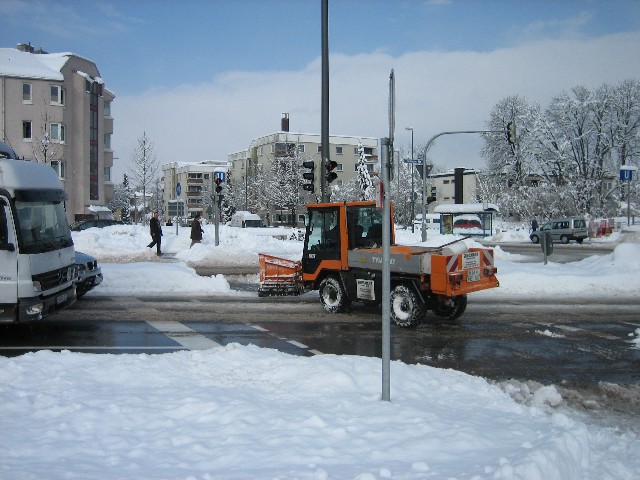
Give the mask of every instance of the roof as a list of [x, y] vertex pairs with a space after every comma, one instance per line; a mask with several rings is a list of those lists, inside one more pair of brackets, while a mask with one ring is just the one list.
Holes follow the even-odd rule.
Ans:
[[70, 56], [75, 56], [71, 53], [35, 54], [23, 52], [13, 48], [0, 48], [0, 76], [19, 77], [63, 81], [64, 79], [61, 71]]
[[440, 205], [435, 207], [434, 212], [437, 213], [486, 213], [484, 212], [491, 213], [495, 212], [499, 213], [499, 208], [497, 205], [490, 203], [482, 204], [484, 203], [477, 203], [473, 204], [450, 204]]

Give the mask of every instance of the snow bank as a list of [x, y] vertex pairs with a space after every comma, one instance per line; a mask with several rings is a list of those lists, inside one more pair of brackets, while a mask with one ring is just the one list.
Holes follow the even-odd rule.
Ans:
[[[558, 413], [547, 415], [540, 408], [519, 405], [506, 393], [482, 379], [451, 370], [392, 362], [392, 402], [381, 402], [381, 361], [373, 358], [325, 355], [302, 358], [252, 346], [231, 345], [213, 350], [155, 355], [95, 355], [43, 351], [14, 358], [0, 358], [0, 401], [3, 406], [3, 432], [0, 443], [3, 460], [0, 469], [2, 478], [39, 479], [196, 479], [364, 479], [391, 478], [409, 480], [431, 478], [541, 480], [632, 479], [640, 469], [637, 439], [620, 438], [602, 431], [592, 434], [585, 425]], [[547, 389], [538, 394], [537, 404], [547, 403], [556, 393]]]

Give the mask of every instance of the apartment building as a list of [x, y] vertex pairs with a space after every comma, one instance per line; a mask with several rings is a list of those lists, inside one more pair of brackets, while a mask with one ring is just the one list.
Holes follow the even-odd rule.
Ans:
[[[435, 207], [439, 205], [457, 204], [476, 204], [479, 200], [479, 194], [477, 178], [477, 172], [473, 169], [459, 168], [442, 173], [432, 174], [427, 177], [427, 200], [429, 204], [428, 213], [433, 213]], [[421, 185], [415, 189], [420, 190]]]
[[0, 140], [10, 145], [21, 159], [48, 164], [57, 172], [68, 195], [66, 206], [69, 221], [95, 217], [96, 211], [100, 211], [113, 199], [114, 189], [110, 174], [114, 159], [111, 143], [113, 131], [113, 119], [111, 115], [111, 105], [115, 97], [114, 93], [108, 90], [95, 63], [72, 53], [49, 53], [34, 49], [31, 45], [19, 44], [17, 48], [0, 48]]
[[[257, 209], [266, 225], [303, 225], [306, 210], [303, 204], [317, 201], [321, 194], [320, 186], [321, 176], [325, 174], [321, 152], [321, 134], [295, 133], [289, 131], [289, 115], [284, 113], [281, 124], [281, 130], [252, 140], [248, 149], [228, 155], [229, 170], [236, 187], [236, 194], [240, 199], [244, 198], [243, 210]], [[299, 204], [287, 209], [261, 204], [256, 208], [251, 198], [255, 198], [251, 180], [261, 171], [268, 176], [271, 171], [271, 163], [277, 160], [292, 162], [302, 173], [302, 161], [313, 161], [315, 165], [315, 191], [312, 195], [302, 190], [303, 180], [299, 184]], [[372, 174], [377, 176], [378, 154], [378, 138], [329, 135], [330, 159], [337, 163], [335, 170], [337, 177], [327, 188], [339, 187], [357, 176], [357, 164], [359, 160], [359, 145], [363, 146], [367, 167]]]
[[213, 204], [211, 197], [214, 191], [214, 184], [216, 172], [227, 173], [227, 161], [208, 160], [200, 162], [172, 162], [162, 165], [163, 176], [161, 180], [163, 185], [163, 194], [164, 214], [167, 219], [176, 217], [191, 218], [198, 214], [207, 219], [211, 218], [212, 213], [211, 208]]

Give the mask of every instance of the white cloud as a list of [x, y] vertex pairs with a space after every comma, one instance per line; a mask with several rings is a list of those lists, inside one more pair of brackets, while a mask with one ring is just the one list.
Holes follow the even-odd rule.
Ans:
[[[393, 67], [396, 79], [396, 145], [408, 146], [410, 137], [404, 126], [413, 126], [416, 147], [425, 144], [428, 138], [442, 131], [483, 129], [494, 105], [506, 96], [518, 94], [545, 107], [552, 97], [579, 84], [594, 88], [606, 83], [614, 85], [628, 78], [636, 78], [640, 68], [640, 57], [634, 53], [640, 43], [640, 33], [627, 33], [592, 39], [571, 39], [540, 41], [488, 52], [414, 52], [395, 57], [379, 52], [352, 56], [332, 55], [330, 61], [330, 129], [332, 134], [381, 137], [388, 135], [388, 78]], [[279, 130], [281, 113], [290, 112], [292, 132], [319, 133], [321, 100], [320, 62], [317, 58], [300, 71], [244, 72], [228, 72], [196, 85], [182, 85], [172, 89], [154, 89], [137, 96], [119, 96], [114, 103], [115, 131], [113, 143], [118, 158], [113, 177], [118, 183], [126, 170], [131, 150], [143, 131], [154, 141], [160, 164], [175, 160], [196, 161], [208, 159], [226, 159], [228, 154], [247, 148], [252, 139]], [[457, 166], [483, 167], [480, 157], [481, 140], [477, 137], [460, 135], [438, 139], [429, 155], [437, 164], [450, 168]]]

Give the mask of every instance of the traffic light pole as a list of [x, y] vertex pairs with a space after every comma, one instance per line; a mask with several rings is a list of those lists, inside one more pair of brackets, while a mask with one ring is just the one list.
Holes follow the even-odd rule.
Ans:
[[322, 41], [322, 63], [321, 74], [322, 78], [321, 107], [321, 151], [320, 185], [322, 202], [328, 202], [330, 196], [327, 190], [327, 184], [323, 170], [330, 160], [329, 143], [329, 63], [328, 40], [328, 0], [322, 0], [321, 5]]
[[422, 213], [421, 234], [422, 242], [427, 241], [426, 216], [426, 181], [427, 173], [426, 169], [427, 155], [429, 149], [435, 140], [441, 136], [447, 135], [460, 134], [496, 133], [505, 133], [501, 130], [475, 130], [471, 131], [450, 131], [438, 133], [429, 139], [424, 149], [424, 154], [422, 172], [422, 207], [421, 211]]

